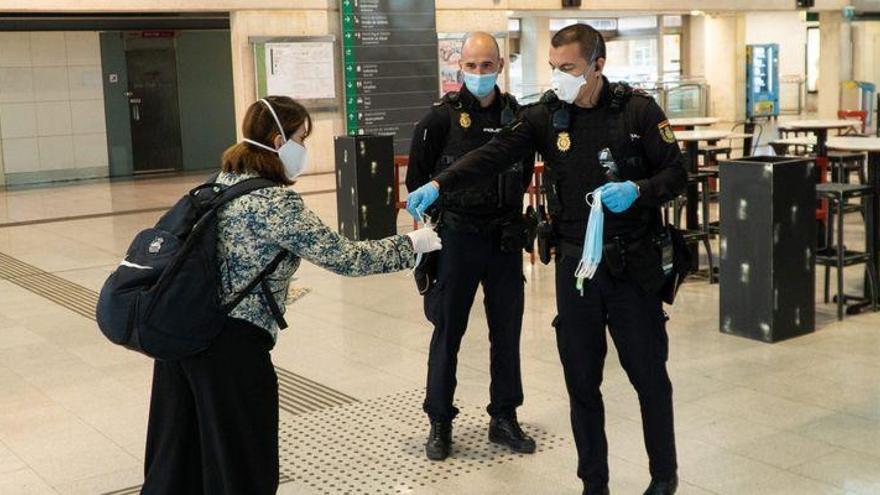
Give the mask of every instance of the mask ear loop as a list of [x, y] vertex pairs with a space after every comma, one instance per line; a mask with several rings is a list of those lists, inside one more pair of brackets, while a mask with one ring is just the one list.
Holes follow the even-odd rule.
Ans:
[[263, 103], [269, 110], [275, 121], [279, 129], [281, 135], [285, 142], [287, 141], [287, 138], [280, 120], [277, 115], [272, 106], [265, 98], [261, 98], [259, 101]]

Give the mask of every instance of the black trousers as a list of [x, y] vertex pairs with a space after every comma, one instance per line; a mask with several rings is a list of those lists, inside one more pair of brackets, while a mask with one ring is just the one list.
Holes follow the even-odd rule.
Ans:
[[224, 329], [209, 349], [195, 356], [178, 361], [155, 361], [146, 448], [144, 494], [275, 494], [279, 483], [278, 438], [278, 392], [277, 379], [269, 352], [274, 344], [266, 331], [242, 320], [228, 319]]
[[452, 403], [456, 386], [457, 353], [468, 324], [469, 315], [479, 284], [483, 286], [490, 341], [490, 403], [487, 410], [494, 417], [510, 417], [523, 402], [523, 396], [520, 363], [520, 337], [522, 324], [524, 293], [521, 252], [501, 253], [498, 239], [454, 230], [447, 228], [440, 230], [444, 248], [439, 253], [437, 285], [424, 297], [425, 314], [434, 325], [429, 355], [426, 399], [423, 408], [432, 420], [452, 421], [458, 412]]
[[602, 486], [608, 483], [608, 449], [604, 426], [604, 407], [600, 390], [607, 347], [605, 329], [608, 325], [622, 365], [638, 395], [641, 411], [644, 439], [653, 479], [669, 479], [676, 473], [677, 467], [673, 420], [672, 388], [665, 364], [668, 356], [668, 341], [661, 299], [657, 296], [647, 294], [633, 282], [612, 277], [603, 263], [592, 280], [585, 280], [583, 294], [577, 290], [574, 273], [579, 260], [563, 256], [556, 261], [556, 291], [558, 315], [555, 321], [558, 348], [570, 399], [571, 421], [578, 454], [578, 476], [591, 486]]

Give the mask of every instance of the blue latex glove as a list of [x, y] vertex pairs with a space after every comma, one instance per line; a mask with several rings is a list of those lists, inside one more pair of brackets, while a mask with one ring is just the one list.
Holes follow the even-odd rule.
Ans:
[[601, 200], [610, 211], [614, 213], [620, 213], [630, 208], [637, 198], [639, 194], [637, 186], [631, 181], [625, 182], [614, 182], [608, 183], [600, 187], [601, 192]]
[[423, 213], [436, 201], [439, 195], [439, 190], [431, 181], [408, 194], [407, 199], [407, 210], [417, 221], [421, 221]]

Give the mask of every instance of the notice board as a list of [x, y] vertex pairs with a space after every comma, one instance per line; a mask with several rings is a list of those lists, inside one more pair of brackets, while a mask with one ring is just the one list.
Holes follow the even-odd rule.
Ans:
[[434, 0], [340, 0], [342, 26], [343, 68], [347, 135], [393, 135], [395, 154], [408, 154], [409, 144], [415, 123], [423, 117], [438, 98], [438, 51], [435, 6]]
[[254, 55], [257, 95], [261, 98], [267, 95], [281, 95], [293, 98], [310, 107], [321, 106], [333, 106], [338, 104], [335, 61], [337, 50], [334, 36], [314, 37], [250, 38], [254, 48]]

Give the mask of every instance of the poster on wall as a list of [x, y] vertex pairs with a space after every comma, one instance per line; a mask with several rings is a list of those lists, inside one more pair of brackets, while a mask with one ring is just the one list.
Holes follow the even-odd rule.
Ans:
[[282, 95], [291, 97], [313, 108], [336, 105], [337, 99], [336, 69], [335, 64], [336, 43], [334, 36], [322, 36], [318, 37], [253, 37], [249, 39], [254, 51], [256, 93], [260, 98], [269, 95]]
[[[458, 91], [463, 83], [463, 77], [459, 65], [461, 51], [466, 33], [438, 33], [438, 54], [440, 81], [439, 91], [441, 96], [450, 91]], [[499, 45], [502, 57], [507, 58], [506, 42], [507, 38], [507, 33], [493, 33]], [[505, 70], [498, 76], [498, 86], [503, 90], [507, 89], [507, 69], [510, 62], [506, 59]]]

